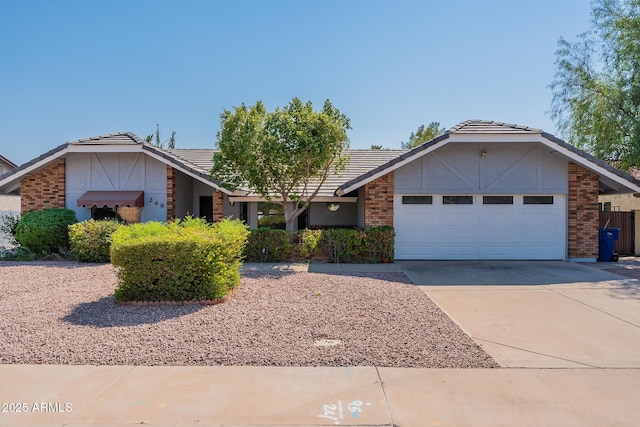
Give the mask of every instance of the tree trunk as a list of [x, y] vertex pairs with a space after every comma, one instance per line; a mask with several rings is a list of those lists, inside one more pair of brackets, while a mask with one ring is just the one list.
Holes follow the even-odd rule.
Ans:
[[290, 202], [285, 202], [283, 208], [284, 215], [286, 224], [286, 231], [297, 231], [297, 222], [296, 220], [299, 214], [295, 216], [293, 216], [295, 208], [294, 204]]

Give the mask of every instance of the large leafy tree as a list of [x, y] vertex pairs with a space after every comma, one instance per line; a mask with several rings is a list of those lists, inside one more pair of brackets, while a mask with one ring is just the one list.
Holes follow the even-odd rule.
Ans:
[[445, 129], [440, 127], [440, 122], [431, 122], [428, 126], [420, 125], [416, 132], [412, 132], [409, 138], [409, 142], [401, 142], [401, 149], [411, 149], [416, 147], [426, 142], [427, 142], [445, 132]]
[[551, 85], [553, 92], [551, 115], [565, 138], [571, 143], [604, 160], [614, 162], [624, 169], [640, 165], [640, 0], [595, 0], [592, 4], [592, 30], [578, 36], [578, 41], [570, 42], [561, 38], [558, 43], [555, 77]]
[[347, 131], [350, 127], [350, 119], [326, 100], [321, 111], [314, 111], [311, 101], [304, 103], [295, 97], [287, 106], [267, 112], [261, 100], [249, 107], [243, 104], [232, 111], [225, 110], [221, 115], [221, 124], [216, 147], [220, 150], [214, 154], [211, 176], [231, 188], [248, 186], [267, 200], [282, 204], [287, 230], [293, 230], [296, 218], [303, 212], [316, 195], [330, 173], [339, 173], [346, 165], [348, 159], [342, 152], [348, 148]]

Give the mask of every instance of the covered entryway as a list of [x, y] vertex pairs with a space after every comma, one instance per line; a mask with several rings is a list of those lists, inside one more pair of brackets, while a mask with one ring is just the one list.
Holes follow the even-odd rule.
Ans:
[[543, 195], [448, 195], [444, 194], [422, 195], [408, 195], [396, 194], [394, 200], [394, 223], [396, 232], [395, 257], [401, 260], [421, 259], [444, 260], [484, 259], [525, 260], [562, 260], [566, 258], [567, 230], [566, 198], [563, 194]]

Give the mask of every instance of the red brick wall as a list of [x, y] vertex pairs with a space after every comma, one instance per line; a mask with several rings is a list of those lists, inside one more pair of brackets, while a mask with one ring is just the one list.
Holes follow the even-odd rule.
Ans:
[[598, 258], [598, 230], [599, 222], [598, 199], [598, 175], [580, 166], [570, 162], [569, 167], [568, 219], [568, 258]]
[[213, 191], [213, 214], [212, 219], [214, 222], [222, 220], [224, 217], [224, 193], [220, 191]]
[[65, 208], [65, 159], [60, 159], [55, 161], [46, 167], [22, 179], [20, 184], [21, 204], [21, 212], [24, 213], [31, 211], [49, 208]]
[[393, 208], [394, 186], [394, 172], [389, 173], [365, 185], [364, 192], [364, 205], [365, 219], [364, 224], [365, 228], [381, 226], [393, 226]]
[[171, 166], [167, 165], [166, 167], [167, 171], [167, 194], [166, 198], [167, 216], [167, 220], [175, 219], [175, 193], [176, 189], [175, 178], [175, 170]]

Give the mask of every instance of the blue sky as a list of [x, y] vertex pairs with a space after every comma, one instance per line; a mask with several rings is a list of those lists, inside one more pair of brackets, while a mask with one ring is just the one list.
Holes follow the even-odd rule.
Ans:
[[293, 97], [312, 101], [318, 109], [327, 98], [351, 119], [351, 148], [368, 148], [373, 144], [397, 149], [419, 125], [437, 121], [447, 128], [467, 119], [495, 120], [535, 127], [558, 134], [549, 114], [556, 47], [560, 36], [572, 40], [591, 25], [589, 0], [381, 1], [172, 1], [58, 1], [0, 0], [0, 153], [19, 165], [69, 140], [128, 130], [144, 137], [159, 124], [163, 140], [175, 129], [178, 148], [213, 148], [219, 126], [219, 114], [225, 109], [262, 100], [268, 109], [286, 105]]

